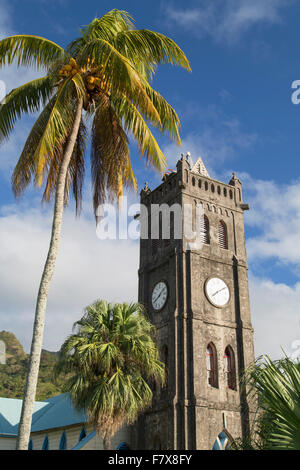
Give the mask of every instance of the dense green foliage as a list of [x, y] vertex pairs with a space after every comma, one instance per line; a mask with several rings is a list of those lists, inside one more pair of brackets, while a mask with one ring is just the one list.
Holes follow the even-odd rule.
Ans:
[[165, 377], [165, 370], [164, 365], [159, 359], [159, 353], [154, 339], [155, 329], [146, 317], [143, 307], [139, 304], [108, 304], [104, 301], [96, 301], [85, 309], [85, 314], [79, 321], [75, 323], [76, 333], [68, 337], [61, 349], [57, 372], [70, 373], [70, 377], [65, 384], [65, 391], [70, 393], [75, 407], [86, 411], [91, 421], [102, 434], [105, 449], [109, 449], [111, 436], [125, 423], [129, 424], [135, 421], [139, 413], [151, 405], [152, 401], [152, 391], [148, 383], [149, 380], [155, 380], [159, 383], [164, 383]]
[[[29, 355], [26, 354], [22, 346], [13, 333], [2, 331], [0, 334], [0, 340], [4, 341], [6, 345], [6, 365], [0, 365], [0, 397], [13, 398], [23, 398], [26, 374], [29, 360]], [[42, 352], [36, 400], [43, 400], [62, 393], [62, 386], [64, 379], [63, 374], [56, 384], [53, 379], [53, 369], [57, 362], [58, 354], [44, 350]]]
[[300, 450], [300, 363], [292, 360], [287, 357], [281, 360], [273, 361], [268, 357], [264, 357], [258, 359], [254, 365], [249, 368], [245, 375], [245, 383], [248, 387], [249, 398], [253, 399], [257, 407], [256, 415], [252, 427], [251, 432], [247, 439], [236, 441], [237, 448], [241, 449], [264, 450]]

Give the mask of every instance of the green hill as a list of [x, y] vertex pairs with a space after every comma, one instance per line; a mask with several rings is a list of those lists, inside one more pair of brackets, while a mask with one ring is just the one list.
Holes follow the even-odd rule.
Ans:
[[[0, 365], [0, 397], [13, 398], [23, 398], [26, 374], [30, 356], [26, 354], [21, 344], [12, 332], [0, 331], [0, 340], [4, 341], [6, 345], [6, 365]], [[55, 384], [53, 378], [53, 370], [57, 360], [58, 353], [43, 350], [42, 352], [37, 392], [36, 400], [43, 400], [62, 393], [62, 385], [64, 381], [63, 375]]]

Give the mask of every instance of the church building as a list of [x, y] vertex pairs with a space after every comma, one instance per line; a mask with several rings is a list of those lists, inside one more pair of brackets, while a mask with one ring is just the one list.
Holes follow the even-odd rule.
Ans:
[[[112, 448], [181, 450], [228, 449], [232, 439], [246, 436], [250, 426], [252, 411], [244, 389], [239, 384], [244, 370], [254, 361], [253, 334], [250, 312], [244, 226], [244, 211], [250, 208], [243, 201], [242, 184], [234, 173], [228, 184], [211, 179], [201, 158], [193, 165], [189, 157], [182, 156], [175, 171], [168, 172], [159, 186], [151, 191], [147, 184], [141, 194], [141, 204], [147, 208], [147, 229], [150, 236], [153, 223], [151, 209], [153, 205], [169, 207], [170, 236], [164, 238], [162, 231], [164, 217], [160, 213], [158, 237], [140, 237], [139, 289], [138, 299], [146, 308], [151, 321], [157, 329], [157, 339], [162, 359], [166, 366], [166, 382], [163, 388], [152, 382], [153, 406], [141, 416], [133, 426], [120, 430], [114, 439]], [[68, 400], [60, 396], [38, 404], [33, 422], [31, 445], [35, 449], [47, 448], [52, 449], [59, 448], [79, 450], [90, 449], [102, 449], [102, 439], [87, 425], [85, 415], [76, 414]], [[181, 237], [175, 238], [175, 216], [172, 210], [175, 205], [183, 209], [186, 204], [193, 209], [189, 212], [193, 228], [197, 228], [200, 245], [190, 243], [184, 231]], [[9, 427], [9, 417], [2, 421], [2, 438], [0, 418], [0, 447], [4, 448], [4, 439], [12, 445], [17, 433], [18, 421], [15, 410], [13, 426]], [[184, 226], [186, 214], [183, 210], [180, 225]], [[200, 206], [202, 214], [197, 224], [197, 210]]]
[[244, 211], [250, 208], [243, 201], [241, 182], [234, 173], [228, 184], [211, 179], [200, 157], [192, 167], [189, 157], [182, 157], [177, 164], [177, 171], [169, 172], [162, 184], [152, 191], [146, 186], [141, 193], [141, 203], [148, 207], [149, 219], [148, 227], [150, 233], [151, 223], [151, 204], [179, 205], [183, 209], [185, 204], [192, 206], [193, 225], [196, 226], [196, 206], [203, 208], [199, 227], [200, 249], [189, 243], [184, 234], [179, 240], [174, 238], [174, 219], [171, 212], [171, 238], [159, 238], [140, 239], [139, 301], [146, 306], [150, 319], [157, 329], [160, 351], [168, 371], [166, 387], [159, 391], [154, 383], [154, 399], [152, 409], [141, 417], [134, 433], [133, 448], [144, 449], [210, 449], [230, 445], [230, 439], [247, 435], [250, 423], [250, 412], [245, 392], [240, 386], [239, 380], [245, 368], [254, 361], [253, 332], [250, 313], [244, 227]]

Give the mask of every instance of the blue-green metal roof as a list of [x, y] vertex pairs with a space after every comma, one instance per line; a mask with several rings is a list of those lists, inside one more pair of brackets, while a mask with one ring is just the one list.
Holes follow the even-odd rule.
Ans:
[[[53, 428], [64, 427], [74, 424], [83, 423], [87, 421], [85, 413], [76, 411], [72, 404], [68, 394], [62, 394], [60, 395], [41, 402], [35, 402], [32, 423], [31, 432], [35, 432]], [[0, 435], [16, 435], [18, 431], [18, 427], [20, 418], [22, 404], [22, 400], [18, 399], [0, 398]]]
[[90, 440], [96, 436], [96, 432], [95, 430], [90, 433], [84, 438], [77, 443], [71, 450], [79, 450], [87, 444]]

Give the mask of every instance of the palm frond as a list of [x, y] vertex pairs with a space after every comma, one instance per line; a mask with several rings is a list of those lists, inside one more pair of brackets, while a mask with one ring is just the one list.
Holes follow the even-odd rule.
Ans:
[[105, 14], [100, 18], [96, 18], [86, 27], [81, 29], [81, 32], [85, 40], [89, 41], [92, 39], [103, 39], [108, 41], [112, 41], [117, 34], [134, 28], [133, 18], [125, 11], [114, 9]]
[[104, 94], [99, 97], [95, 113], [92, 130], [91, 163], [94, 210], [96, 211], [99, 205], [104, 202], [106, 193], [112, 199], [118, 194], [119, 182], [119, 175], [123, 174], [123, 180], [125, 184], [134, 184], [130, 163], [130, 156], [127, 137], [116, 114], [110, 104], [108, 97]]
[[160, 124], [160, 117], [154, 105], [146, 92], [145, 87], [144, 78], [140, 76], [128, 59], [117, 51], [108, 41], [101, 39], [94, 39], [86, 44], [81, 51], [77, 59], [79, 65], [85, 67], [91, 63], [95, 67], [103, 67], [103, 74], [107, 77], [109, 85], [110, 93], [115, 96], [120, 96], [124, 94], [140, 108], [145, 115]]
[[[67, 172], [65, 190], [65, 205], [68, 205], [70, 189], [72, 191], [76, 206], [76, 213], [77, 215], [81, 212], [83, 182], [85, 171], [85, 163], [84, 158], [86, 149], [87, 137], [87, 129], [82, 119], [81, 121], [77, 137], [73, 152]], [[57, 150], [52, 158], [47, 175], [47, 179], [43, 196], [43, 200], [49, 202], [55, 191], [60, 166], [64, 153], [66, 145], [66, 141], [64, 145], [56, 146]]]
[[273, 361], [268, 357], [258, 359], [258, 361], [247, 371], [246, 381], [250, 386], [249, 394], [255, 393], [258, 396], [259, 408], [267, 420], [268, 424], [267, 434], [265, 428], [259, 428], [259, 434], [266, 443], [266, 447], [274, 449], [295, 449], [300, 450], [300, 375], [299, 366], [287, 357], [285, 359], [277, 361]]
[[40, 107], [45, 105], [49, 100], [53, 92], [53, 78], [50, 76], [46, 76], [29, 82], [13, 90], [5, 97], [4, 102], [0, 107], [0, 144], [3, 140], [8, 138], [13, 129], [15, 122], [20, 119], [23, 113], [27, 114], [39, 111]]
[[35, 153], [48, 122], [54, 105], [56, 100], [56, 96], [54, 96], [40, 114], [33, 126], [27, 139], [12, 176], [12, 188], [15, 196], [18, 197], [22, 194], [30, 182], [33, 177], [34, 180], [36, 172], [37, 161], [34, 157]]
[[74, 99], [76, 102], [76, 89], [71, 77], [70, 79], [64, 82], [59, 90], [44, 109], [35, 123], [28, 137], [12, 176], [12, 186], [15, 196], [19, 197], [28, 185], [32, 178], [37, 186], [41, 186], [51, 167], [51, 170], [44, 195], [46, 200], [48, 200], [47, 194], [51, 194], [54, 188], [53, 172], [54, 168], [58, 168], [64, 144], [73, 121], [74, 111]]
[[118, 50], [129, 58], [132, 63], [141, 62], [155, 64], [160, 64], [167, 63], [179, 65], [189, 71], [191, 71], [189, 62], [183, 51], [179, 47], [173, 40], [163, 34], [144, 29], [140, 30], [132, 30], [119, 33], [117, 38]]
[[159, 114], [161, 122], [160, 130], [169, 136], [177, 145], [181, 145], [181, 141], [179, 133], [180, 123], [179, 117], [176, 112], [172, 107], [160, 94], [147, 84], [145, 87], [148, 95], [155, 107]]
[[136, 304], [121, 304], [109, 305], [103, 301], [96, 301], [85, 309], [85, 314], [76, 324], [78, 328], [76, 334], [69, 336], [61, 348], [58, 364], [55, 371], [58, 376], [65, 368], [70, 374], [70, 378], [65, 384], [65, 390], [70, 394], [75, 407], [86, 411], [90, 420], [104, 436], [111, 437], [122, 424], [134, 422], [139, 414], [152, 404], [152, 392], [145, 378], [152, 377], [163, 384], [164, 366], [159, 360], [158, 350], [152, 337], [153, 327], [144, 314], [143, 306]]
[[78, 93], [78, 91], [74, 84], [73, 76], [65, 81], [57, 92], [56, 99], [50, 114], [49, 119], [34, 154], [33, 158], [38, 161], [35, 177], [35, 183], [39, 188], [43, 183], [44, 179], [52, 159], [57, 151], [57, 142], [61, 143], [66, 139], [72, 125], [75, 111], [75, 105], [77, 101], [75, 98], [74, 87]]
[[124, 96], [122, 100], [114, 100], [115, 109], [118, 116], [124, 123], [124, 128], [132, 133], [138, 144], [141, 156], [145, 155], [147, 160], [147, 164], [150, 164], [162, 174], [166, 167], [166, 159], [157, 142], [140, 112], [128, 98]]
[[34, 66], [38, 68], [42, 67], [47, 69], [54, 62], [59, 60], [64, 61], [66, 53], [63, 48], [51, 41], [44, 38], [32, 35], [14, 35], [1, 40], [0, 43], [0, 67], [6, 64], [10, 65], [16, 58], [18, 66]]

